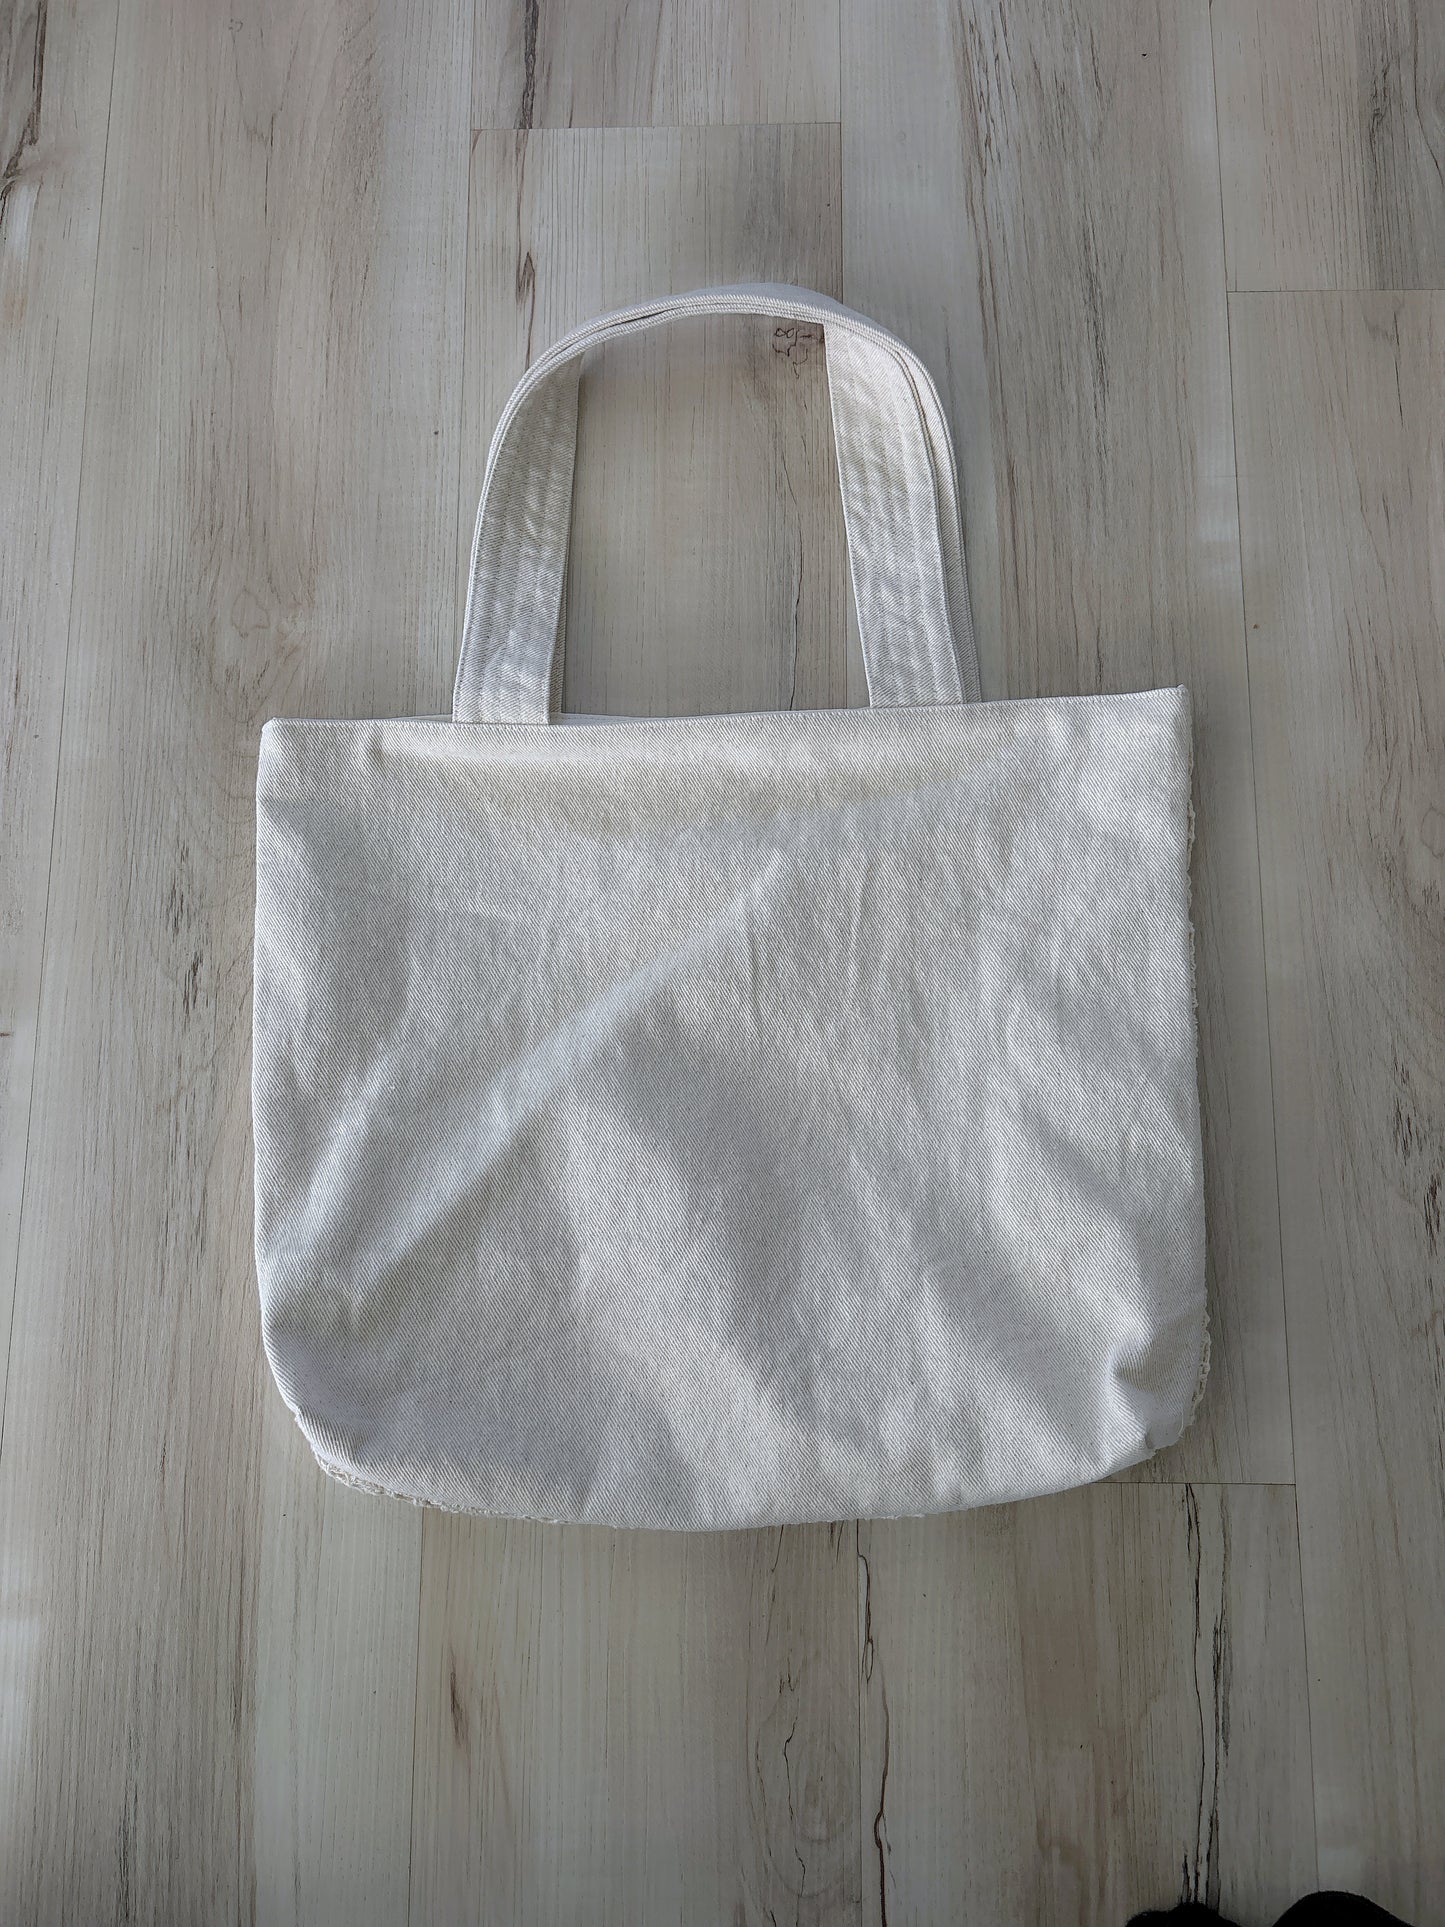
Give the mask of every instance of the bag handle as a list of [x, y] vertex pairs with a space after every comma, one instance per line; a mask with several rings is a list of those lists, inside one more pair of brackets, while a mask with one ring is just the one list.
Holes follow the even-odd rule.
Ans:
[[952, 442], [936, 389], [921, 362], [897, 337], [824, 295], [779, 284], [739, 284], [660, 299], [598, 317], [559, 340], [532, 365], [513, 392], [491, 442], [477, 518], [453, 714], [456, 722], [531, 723], [549, 720], [570, 526], [581, 362], [588, 348], [683, 317], [729, 314], [777, 316], [822, 325], [848, 551], [871, 706], [878, 708], [960, 704], [979, 699], [979, 681], [970, 619]]

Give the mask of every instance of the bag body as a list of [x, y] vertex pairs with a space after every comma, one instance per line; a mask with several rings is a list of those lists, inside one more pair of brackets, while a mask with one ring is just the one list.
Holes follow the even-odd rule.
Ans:
[[[1205, 1343], [1204, 1238], [1189, 906], [1190, 717], [1186, 692], [978, 703], [951, 450], [932, 383], [903, 345], [820, 295], [770, 288], [710, 291], [604, 318], [540, 358], [510, 403], [488, 457], [453, 719], [268, 723], [259, 764], [255, 976], [256, 1247], [266, 1348], [279, 1387], [326, 1471], [354, 1483], [452, 1509], [516, 1517], [690, 1529], [930, 1512], [1059, 1490], [1143, 1459], [1183, 1431], [1201, 1380]], [[582, 352], [594, 341], [683, 312], [777, 313], [823, 322], [854, 586], [872, 709], [562, 725], [550, 718]]]

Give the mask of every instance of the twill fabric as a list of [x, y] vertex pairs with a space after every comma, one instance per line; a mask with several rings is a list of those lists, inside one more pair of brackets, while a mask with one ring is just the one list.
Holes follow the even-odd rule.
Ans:
[[[941, 1511], [1061, 1490], [1147, 1458], [1188, 1424], [1206, 1366], [1205, 1257], [1189, 894], [1191, 731], [1186, 691], [979, 702], [952, 448], [932, 381], [902, 342], [823, 296], [792, 288], [708, 289], [601, 318], [540, 356], [507, 406], [488, 455], [451, 718], [268, 723], [259, 761], [254, 1019], [256, 1246], [264, 1341], [277, 1384], [325, 1471], [354, 1484], [463, 1512], [641, 1527], [703, 1529]], [[582, 357], [594, 343], [678, 317], [725, 311], [822, 325], [869, 709], [673, 719], [558, 719], [553, 712]]]

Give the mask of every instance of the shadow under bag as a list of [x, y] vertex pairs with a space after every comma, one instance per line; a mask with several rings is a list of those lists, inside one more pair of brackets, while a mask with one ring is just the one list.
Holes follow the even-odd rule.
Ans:
[[[271, 721], [259, 760], [254, 1022], [256, 1245], [265, 1345], [279, 1387], [325, 1471], [351, 1483], [447, 1508], [514, 1517], [694, 1529], [942, 1511], [1059, 1490], [1137, 1462], [1179, 1437], [1193, 1408], [1205, 1360], [1205, 1251], [1189, 909], [1190, 715], [1186, 691], [980, 703], [952, 451], [938, 397], [918, 358], [886, 332], [817, 293], [764, 286], [708, 290], [596, 320], [540, 357], [510, 399], [489, 452], [451, 720]], [[869, 709], [559, 725], [549, 715], [568, 536], [581, 356], [593, 344], [676, 316], [770, 314], [822, 324]]]

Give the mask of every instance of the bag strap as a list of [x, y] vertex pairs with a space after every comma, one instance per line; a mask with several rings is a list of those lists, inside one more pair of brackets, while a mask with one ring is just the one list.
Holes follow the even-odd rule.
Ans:
[[783, 285], [746, 284], [708, 289], [646, 303], [597, 318], [556, 342], [525, 373], [502, 415], [491, 444], [478, 512], [453, 712], [458, 723], [548, 721], [569, 537], [581, 363], [586, 351], [602, 342], [684, 317], [730, 314], [777, 316], [822, 325], [849, 559], [872, 707], [947, 705], [979, 699], [979, 683], [969, 610], [953, 449], [937, 391], [920, 360], [892, 334], [822, 294]]

